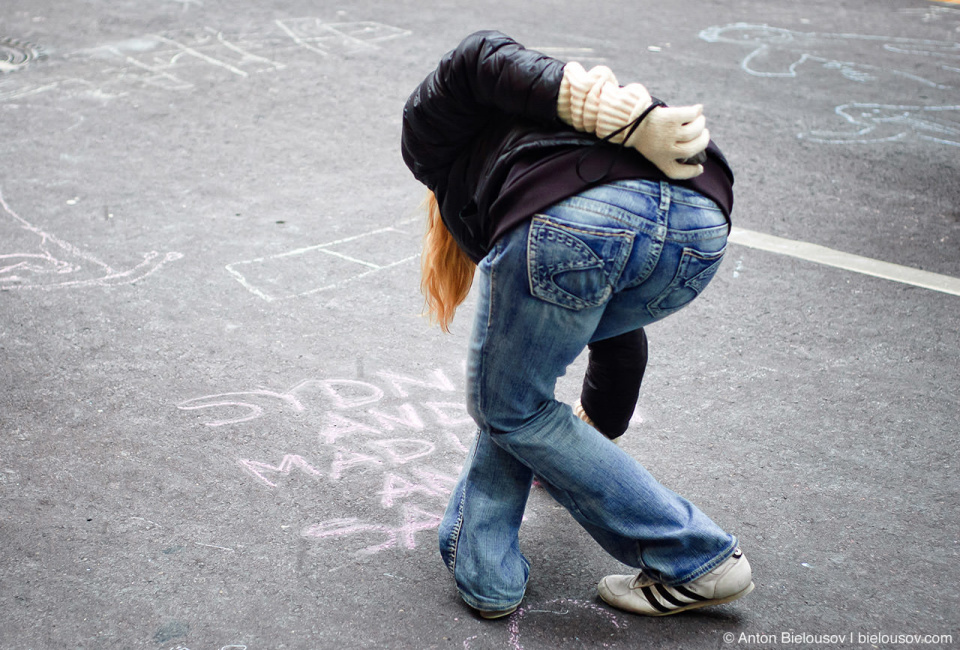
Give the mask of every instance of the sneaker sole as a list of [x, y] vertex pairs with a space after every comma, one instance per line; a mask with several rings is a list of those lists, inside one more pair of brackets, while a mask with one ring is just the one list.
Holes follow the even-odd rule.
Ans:
[[519, 604], [509, 609], [493, 611], [476, 610], [480, 617], [487, 620], [492, 620], [508, 616], [517, 610]]
[[658, 617], [671, 615], [695, 609], [728, 603], [739, 599], [751, 593], [755, 589], [755, 585], [752, 581], [747, 587], [741, 591], [724, 598], [701, 601], [696, 601], [665, 612], [654, 610], [649, 612], [645, 611], [638, 611], [621, 607], [607, 600], [602, 593], [599, 594], [602, 600], [615, 608], [646, 616], [654, 616]]

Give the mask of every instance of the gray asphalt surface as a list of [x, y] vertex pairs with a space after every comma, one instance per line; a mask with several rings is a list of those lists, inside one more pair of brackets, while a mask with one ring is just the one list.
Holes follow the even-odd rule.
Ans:
[[[664, 619], [644, 619], [608, 608], [595, 595], [598, 578], [622, 570], [542, 490], [533, 493], [521, 537], [533, 572], [524, 606], [507, 620], [481, 621], [462, 604], [435, 548], [435, 527], [473, 432], [463, 407], [463, 370], [472, 299], [445, 336], [421, 318], [417, 260], [422, 190], [403, 166], [398, 149], [402, 103], [439, 57], [472, 30], [492, 27], [559, 58], [611, 66], [622, 83], [638, 80], [671, 104], [705, 103], [711, 131], [736, 168], [736, 227], [957, 279], [960, 273], [960, 4], [921, 0], [600, 2], [453, 0], [230, 2], [222, 0], [102, 1], [5, 0], [0, 10], [0, 579], [0, 649], [143, 648], [192, 650], [304, 648], [883, 648], [960, 646], [957, 436], [960, 431], [960, 296], [735, 243], [710, 290], [686, 311], [650, 329], [651, 360], [638, 411], [623, 447], [738, 537], [755, 570], [756, 592], [737, 603]], [[558, 386], [564, 400], [577, 398], [582, 358]]]

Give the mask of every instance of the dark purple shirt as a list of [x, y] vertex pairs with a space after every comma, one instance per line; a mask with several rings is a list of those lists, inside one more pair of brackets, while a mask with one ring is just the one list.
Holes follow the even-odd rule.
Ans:
[[[633, 149], [621, 149], [614, 145], [600, 144], [591, 146], [560, 147], [545, 156], [541, 150], [518, 160], [510, 169], [497, 198], [490, 207], [489, 217], [494, 224], [491, 245], [501, 236], [513, 227], [560, 200], [573, 196], [594, 185], [619, 180], [669, 180], [658, 168]], [[694, 179], [669, 182], [690, 188], [713, 200], [724, 213], [729, 224], [733, 203], [732, 179], [726, 171], [727, 167], [717, 159], [723, 155], [711, 144], [702, 174]]]

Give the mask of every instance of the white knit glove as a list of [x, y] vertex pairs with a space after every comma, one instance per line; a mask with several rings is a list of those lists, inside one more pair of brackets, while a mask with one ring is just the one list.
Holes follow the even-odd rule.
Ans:
[[709, 131], [705, 127], [705, 119], [702, 105], [681, 107], [657, 107], [642, 121], [636, 131], [624, 144], [635, 148], [669, 177], [676, 180], [693, 178], [703, 173], [703, 166], [699, 164], [687, 164], [682, 162], [705, 150], [710, 141]]
[[679, 180], [696, 177], [704, 171], [702, 165], [685, 164], [680, 161], [702, 152], [709, 143], [709, 132], [706, 128], [701, 105], [682, 107], [655, 107], [631, 134], [626, 127], [652, 105], [652, 99], [644, 86], [635, 83], [621, 88], [616, 83], [613, 73], [602, 67], [586, 72], [578, 63], [572, 62], [565, 65], [558, 103], [558, 117], [579, 130], [593, 133], [602, 138], [610, 136], [610, 141], [620, 143], [627, 137], [625, 145], [636, 149], [670, 178]]

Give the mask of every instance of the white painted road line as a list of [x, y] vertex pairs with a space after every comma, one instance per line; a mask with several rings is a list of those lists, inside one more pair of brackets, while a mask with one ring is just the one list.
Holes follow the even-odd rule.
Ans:
[[785, 255], [834, 267], [954, 295], [960, 296], [960, 279], [851, 254], [810, 243], [792, 240], [734, 227], [729, 238], [730, 242], [740, 245]]

